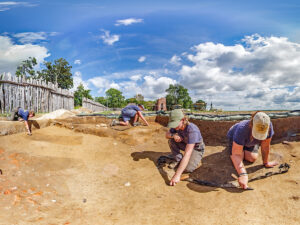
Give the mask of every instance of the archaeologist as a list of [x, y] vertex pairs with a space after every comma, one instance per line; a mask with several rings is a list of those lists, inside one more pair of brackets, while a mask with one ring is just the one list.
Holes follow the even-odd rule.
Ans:
[[32, 134], [30, 127], [28, 123], [28, 119], [35, 116], [35, 112], [33, 111], [23, 110], [23, 109], [19, 107], [14, 110], [13, 110], [9, 119], [10, 121], [14, 121], [18, 120], [20, 121], [24, 121], [26, 129], [27, 129], [27, 133], [30, 137]]
[[124, 126], [128, 126], [131, 118], [135, 118], [133, 120], [133, 126], [136, 126], [140, 124], [137, 122], [140, 117], [148, 127], [149, 125], [149, 124], [142, 114], [143, 109], [144, 111], [144, 106], [140, 104], [137, 105], [129, 105], [122, 109], [121, 114], [122, 120], [124, 121], [114, 120], [112, 121], [111, 126], [120, 125]]
[[[175, 186], [180, 180], [180, 178], [183, 172], [191, 173], [198, 167], [203, 156], [204, 152], [205, 145], [201, 134], [199, 128], [194, 124], [189, 122], [185, 116], [181, 109], [175, 109], [170, 112], [169, 122], [167, 127], [171, 129], [166, 133], [166, 138], [169, 139], [168, 143], [172, 153], [168, 156], [174, 160], [174, 162], [170, 164], [171, 168], [177, 168], [175, 173], [170, 182], [170, 186]], [[181, 154], [180, 150], [184, 151], [184, 155]]]
[[227, 133], [227, 137], [229, 142], [229, 146], [230, 156], [234, 166], [239, 176], [238, 181], [240, 185], [243, 189], [248, 189], [248, 175], [243, 163], [243, 160], [247, 160], [249, 162], [254, 162], [258, 157], [258, 150], [261, 145], [262, 158], [264, 166], [268, 168], [276, 166], [279, 163], [275, 161], [270, 162], [269, 159], [270, 145], [272, 137], [274, 134], [273, 126], [268, 115], [263, 112], [258, 111], [253, 114], [250, 120], [245, 120], [238, 123], [232, 126]]

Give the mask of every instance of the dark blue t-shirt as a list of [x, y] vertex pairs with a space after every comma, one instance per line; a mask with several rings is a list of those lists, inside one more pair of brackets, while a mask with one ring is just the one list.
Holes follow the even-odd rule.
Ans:
[[[254, 139], [253, 136], [251, 139], [252, 133], [252, 131], [249, 126], [250, 122], [250, 120], [245, 120], [238, 123], [237, 123], [230, 128], [227, 134], [227, 138], [231, 141], [233, 141], [238, 144], [243, 146], [250, 147], [254, 146], [254, 145], [262, 143], [261, 142], [261, 140]], [[274, 134], [274, 132], [272, 122], [270, 123], [269, 132], [267, 138], [271, 138]]]
[[29, 111], [24, 111], [24, 110], [20, 108], [18, 111], [18, 116], [22, 118], [23, 120], [28, 121], [29, 113]]
[[193, 123], [189, 123], [185, 128], [184, 130], [176, 130], [173, 128], [170, 129], [170, 133], [176, 133], [183, 138], [183, 142], [187, 144], [192, 144], [201, 143], [202, 141], [202, 136], [198, 127], [194, 124]]
[[141, 109], [136, 105], [130, 105], [126, 106], [126, 107], [122, 109], [121, 114], [124, 121], [129, 121], [130, 119], [130, 118], [134, 117], [137, 112], [137, 111], [141, 111]]

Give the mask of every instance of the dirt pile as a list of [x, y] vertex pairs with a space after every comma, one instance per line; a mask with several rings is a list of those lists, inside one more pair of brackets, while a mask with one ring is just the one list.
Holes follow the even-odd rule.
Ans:
[[75, 114], [68, 110], [63, 109], [59, 109], [59, 110], [54, 111], [50, 113], [48, 113], [36, 119], [36, 120], [40, 120], [57, 119], [64, 119], [70, 117], [75, 116]]

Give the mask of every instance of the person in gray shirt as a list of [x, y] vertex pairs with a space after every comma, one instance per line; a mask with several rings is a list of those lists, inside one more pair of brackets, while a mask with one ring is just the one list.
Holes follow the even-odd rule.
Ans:
[[[181, 109], [176, 109], [170, 112], [169, 122], [167, 127], [171, 129], [166, 133], [166, 134], [171, 152], [169, 156], [173, 158], [175, 166], [174, 167], [178, 166], [175, 174], [170, 181], [170, 185], [174, 186], [178, 183], [183, 172], [193, 172], [199, 165], [203, 156], [205, 147], [202, 136], [198, 127], [194, 124], [189, 122], [185, 117]], [[184, 155], [180, 154], [180, 150], [184, 150]]]

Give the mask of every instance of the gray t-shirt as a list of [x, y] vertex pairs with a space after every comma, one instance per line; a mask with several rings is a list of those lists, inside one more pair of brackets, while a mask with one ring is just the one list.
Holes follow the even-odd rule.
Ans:
[[176, 130], [173, 128], [170, 129], [170, 133], [176, 133], [181, 137], [183, 138], [183, 142], [187, 144], [192, 144], [201, 143], [203, 140], [202, 136], [199, 129], [195, 124], [191, 123], [189, 123], [185, 128], [184, 130]]

